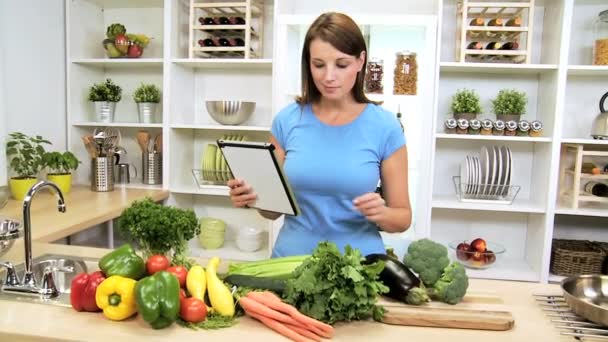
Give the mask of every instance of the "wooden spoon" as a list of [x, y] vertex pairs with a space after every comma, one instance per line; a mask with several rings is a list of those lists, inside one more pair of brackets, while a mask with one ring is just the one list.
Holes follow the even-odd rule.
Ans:
[[158, 153], [161, 153], [162, 151], [162, 133], [157, 134], [154, 141], [154, 151]]
[[143, 153], [148, 153], [148, 146], [150, 138], [150, 136], [149, 132], [145, 130], [142, 130], [137, 133], [136, 138], [139, 145]]

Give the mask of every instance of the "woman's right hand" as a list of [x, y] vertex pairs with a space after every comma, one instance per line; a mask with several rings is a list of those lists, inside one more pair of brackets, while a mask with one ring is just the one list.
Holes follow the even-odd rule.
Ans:
[[227, 182], [227, 184], [230, 189], [229, 193], [231, 201], [235, 207], [246, 207], [249, 205], [254, 203], [257, 198], [257, 196], [250, 185], [247, 184], [244, 180], [240, 179], [232, 179]]

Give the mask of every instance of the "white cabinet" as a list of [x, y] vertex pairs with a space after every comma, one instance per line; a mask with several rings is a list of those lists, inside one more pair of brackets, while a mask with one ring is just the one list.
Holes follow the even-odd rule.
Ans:
[[[253, 260], [268, 257], [281, 222], [270, 222], [260, 217], [255, 211], [232, 208], [225, 185], [196, 186], [191, 171], [200, 167], [206, 145], [227, 134], [242, 134], [253, 140], [266, 140], [274, 114], [299, 93], [301, 46], [307, 27], [316, 16], [325, 11], [341, 11], [349, 14], [360, 24], [370, 45], [370, 57], [382, 57], [385, 63], [384, 82], [385, 94], [371, 96], [392, 111], [402, 110], [410, 156], [410, 191], [414, 212], [414, 227], [405, 234], [386, 236], [388, 244], [402, 252], [409, 238], [430, 237], [442, 242], [481, 237], [504, 244], [506, 252], [492, 268], [469, 272], [473, 277], [541, 281], [548, 281], [552, 237], [569, 236], [588, 238], [600, 230], [595, 221], [577, 215], [608, 216], [608, 211], [564, 210], [556, 204], [561, 144], [566, 143], [602, 143], [590, 140], [590, 125], [598, 110], [597, 102], [606, 89], [604, 80], [608, 67], [591, 66], [591, 22], [606, 5], [596, 0], [577, 0], [535, 1], [531, 64], [473, 63], [456, 63], [457, 0], [415, 1], [394, 0], [331, 2], [320, 0], [298, 1], [294, 0], [264, 1], [264, 29], [261, 59], [189, 59], [190, 0], [159, 0], [153, 1], [71, 0], [67, 2], [68, 116], [69, 146], [83, 160], [88, 160], [79, 137], [99, 125], [93, 121], [92, 105], [85, 100], [90, 85], [109, 77], [124, 88], [123, 99], [117, 106], [117, 121], [129, 159], [139, 166], [141, 155], [134, 138], [140, 127], [164, 136], [163, 188], [171, 190], [170, 203], [195, 210], [198, 216], [214, 216], [229, 223], [225, 248], [205, 252], [194, 239], [191, 244], [193, 254]], [[529, 101], [524, 119], [542, 121], [544, 126], [542, 137], [479, 136], [444, 134], [443, 123], [448, 116], [451, 96], [460, 88], [476, 89], [480, 94], [485, 117], [494, 118], [490, 101], [502, 88], [514, 88], [527, 93]], [[507, 145], [513, 152], [513, 184], [521, 187], [512, 205], [462, 203], [457, 200], [452, 177], [457, 175], [459, 162], [468, 154], [477, 154], [482, 145], [494, 146]], [[154, 38], [141, 59], [107, 59], [101, 46], [106, 27], [113, 22], [122, 22], [129, 32], [142, 32]], [[418, 96], [392, 95], [394, 53], [408, 48], [419, 52]], [[140, 82], [151, 82], [163, 87], [162, 122], [145, 125], [137, 123], [136, 106], [130, 96]], [[248, 121], [238, 126], [223, 126], [211, 119], [205, 108], [205, 100], [255, 100], [256, 110]], [[242, 253], [234, 245], [234, 233], [248, 224], [268, 231], [268, 244], [257, 253]], [[89, 164], [85, 162], [78, 174], [78, 182], [88, 183]]]

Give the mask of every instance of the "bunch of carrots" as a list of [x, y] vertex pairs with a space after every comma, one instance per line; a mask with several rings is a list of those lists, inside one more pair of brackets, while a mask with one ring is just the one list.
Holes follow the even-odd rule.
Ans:
[[252, 291], [239, 299], [239, 303], [247, 315], [259, 321], [268, 327], [282, 335], [294, 341], [300, 342], [321, 341], [321, 338], [331, 338], [333, 335], [333, 327], [327, 324], [307, 316], [301, 313], [294, 307], [284, 302], [276, 295], [270, 291], [258, 292]]

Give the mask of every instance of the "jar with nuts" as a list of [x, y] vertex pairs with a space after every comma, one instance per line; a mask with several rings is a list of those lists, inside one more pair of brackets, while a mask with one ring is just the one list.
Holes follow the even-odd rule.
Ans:
[[481, 129], [480, 134], [483, 135], [492, 135], [493, 125], [493, 124], [492, 120], [488, 119], [485, 119], [481, 121]]
[[371, 58], [367, 64], [364, 85], [365, 91], [366, 93], [383, 94], [383, 86], [382, 82], [383, 80], [383, 72], [384, 68], [383, 65], [383, 60], [378, 58]]
[[516, 121], [510, 120], [505, 123], [505, 127], [506, 127], [504, 134], [506, 136], [515, 136], [517, 131], [518, 125]]
[[493, 135], [497, 136], [501, 136], [504, 135], [505, 123], [504, 121], [500, 120], [496, 120], [494, 123], [493, 131]]
[[519, 136], [529, 136], [530, 124], [527, 120], [520, 120], [518, 124], [518, 129], [516, 135]]
[[481, 126], [481, 121], [477, 119], [473, 119], [469, 121], [469, 126], [468, 133], [472, 135], [476, 135], [480, 134]]
[[603, 10], [605, 11], [600, 12], [598, 16], [593, 24], [594, 32], [594, 48], [593, 50], [594, 56], [593, 65], [608, 65], [608, 10]]
[[445, 133], [452, 134], [456, 133], [457, 123], [456, 119], [452, 118], [448, 118], [445, 122]]
[[530, 127], [530, 129], [529, 136], [534, 137], [538, 137], [542, 136], [543, 125], [541, 121], [537, 120], [530, 122], [531, 129]]
[[469, 122], [468, 120], [464, 119], [459, 119], [457, 120], [457, 124], [456, 133], [459, 134], [468, 134]]
[[417, 69], [416, 54], [409, 51], [404, 51], [396, 53], [396, 59], [394, 73], [394, 78], [393, 95], [417, 95]]

